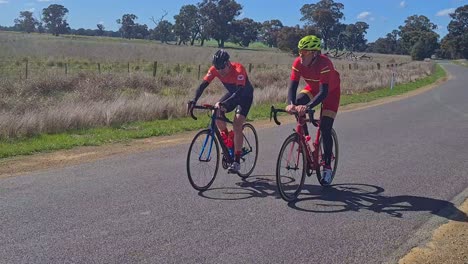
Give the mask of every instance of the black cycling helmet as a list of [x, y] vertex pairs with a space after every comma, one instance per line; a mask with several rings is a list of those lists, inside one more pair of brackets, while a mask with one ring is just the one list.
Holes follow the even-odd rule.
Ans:
[[212, 63], [214, 67], [218, 70], [224, 69], [230, 57], [228, 53], [223, 49], [219, 49], [213, 56], [213, 60]]

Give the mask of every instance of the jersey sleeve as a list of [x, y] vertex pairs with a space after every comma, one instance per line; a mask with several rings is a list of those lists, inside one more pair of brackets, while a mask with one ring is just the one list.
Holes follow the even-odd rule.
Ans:
[[236, 81], [236, 85], [239, 86], [245, 86], [247, 77], [247, 74], [245, 68], [243, 66], [239, 65], [239, 67], [237, 71]]
[[327, 60], [326, 63], [321, 64], [320, 69], [320, 83], [323, 84], [329, 84], [330, 80], [331, 71], [333, 71], [334, 70], [333, 65], [331, 62], [332, 61]]
[[290, 80], [297, 81], [299, 81], [301, 76], [301, 71], [300, 73], [301, 65], [301, 61], [299, 56], [298, 58], [296, 58], [292, 65]]
[[206, 75], [204, 76], [203, 80], [207, 81], [207, 82], [211, 83], [212, 80], [216, 77], [217, 77], [218, 73], [215, 68], [214, 66], [211, 66], [208, 71]]

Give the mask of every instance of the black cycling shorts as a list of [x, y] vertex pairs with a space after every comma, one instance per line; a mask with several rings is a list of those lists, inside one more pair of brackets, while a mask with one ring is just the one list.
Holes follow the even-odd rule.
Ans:
[[[224, 104], [227, 114], [235, 109], [236, 109], [236, 114], [239, 114], [245, 116], [243, 117], [247, 117], [253, 101], [253, 94], [251, 93], [244, 93], [231, 100]], [[219, 101], [219, 102], [223, 102], [224, 101], [228, 98], [232, 96], [232, 94], [230, 93], [226, 93]]]

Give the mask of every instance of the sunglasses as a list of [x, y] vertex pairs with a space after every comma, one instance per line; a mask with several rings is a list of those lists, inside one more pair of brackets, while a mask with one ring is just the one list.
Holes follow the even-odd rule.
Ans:
[[214, 65], [215, 69], [218, 70], [224, 70], [222, 69], [226, 68], [227, 64], [227, 62], [221, 65]]
[[313, 53], [315, 51], [309, 50], [299, 50], [299, 54], [302, 58], [302, 56], [306, 56]]

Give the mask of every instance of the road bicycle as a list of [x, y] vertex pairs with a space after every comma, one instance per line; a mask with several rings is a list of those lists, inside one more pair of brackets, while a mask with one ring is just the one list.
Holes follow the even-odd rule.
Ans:
[[[323, 159], [323, 141], [320, 131], [320, 120], [314, 119], [314, 109], [308, 109], [305, 116], [300, 116], [297, 112], [293, 112], [296, 119], [296, 127], [290, 135], [284, 140], [278, 156], [276, 167], [276, 180], [279, 193], [284, 200], [290, 202], [295, 200], [301, 192], [306, 175], [310, 176], [315, 172], [317, 179], [322, 186], [329, 186], [333, 180], [335, 176], [338, 164], [339, 150], [337, 135], [333, 127], [331, 133], [333, 142], [333, 146], [331, 162], [332, 172], [332, 179], [328, 182], [322, 181], [321, 171], [325, 163]], [[315, 138], [312, 142], [312, 146], [309, 145], [310, 137], [304, 132], [303, 125], [308, 122], [312, 123], [317, 129]], [[281, 124], [277, 118], [277, 112], [287, 112], [283, 109], [277, 109], [272, 105], [270, 113], [270, 121], [272, 117], [277, 125]]]
[[[208, 189], [214, 181], [219, 168], [220, 150], [221, 146], [222, 164], [223, 169], [227, 169], [234, 161], [234, 151], [227, 147], [216, 124], [216, 120], [222, 120], [232, 125], [232, 122], [223, 115], [220, 115], [220, 110], [212, 105], [205, 104], [201, 105], [195, 105], [190, 111], [190, 116], [197, 121], [197, 117], [193, 113], [193, 109], [211, 110], [209, 127], [200, 131], [195, 135], [190, 145], [188, 152], [186, 165], [188, 178], [193, 188], [199, 191], [204, 191]], [[254, 171], [258, 156], [258, 138], [257, 133], [253, 125], [249, 123], [243, 123], [243, 144], [240, 162], [241, 168], [237, 173], [241, 178], [246, 178]]]

